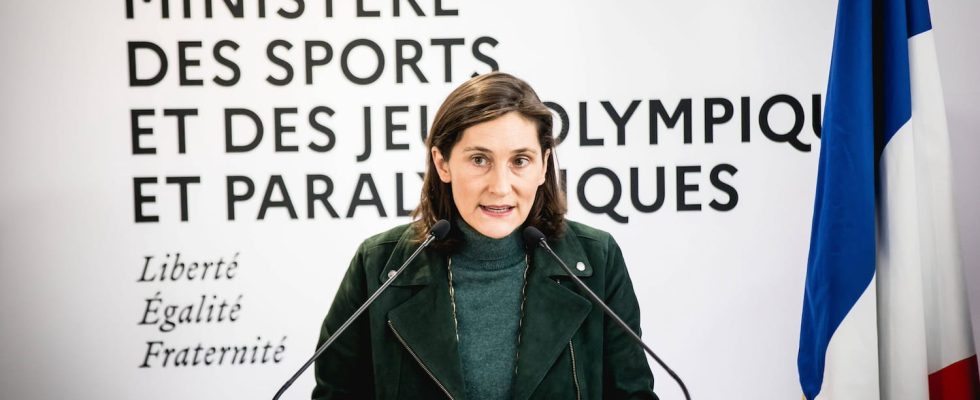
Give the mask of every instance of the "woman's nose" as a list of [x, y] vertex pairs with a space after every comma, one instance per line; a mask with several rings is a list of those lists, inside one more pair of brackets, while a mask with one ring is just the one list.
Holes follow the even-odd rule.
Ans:
[[491, 194], [498, 195], [505, 195], [509, 193], [511, 189], [510, 180], [510, 172], [506, 166], [499, 166], [492, 169], [489, 179], [489, 185], [488, 189]]

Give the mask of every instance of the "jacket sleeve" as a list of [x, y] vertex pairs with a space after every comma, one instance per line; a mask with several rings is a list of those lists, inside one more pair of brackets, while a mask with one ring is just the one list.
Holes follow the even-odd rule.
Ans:
[[[607, 317], [604, 322], [603, 377], [603, 399], [658, 399], [653, 390], [653, 377], [643, 349], [613, 320]], [[611, 235], [608, 240], [608, 255], [606, 269], [605, 291], [607, 304], [638, 334], [642, 335], [640, 325], [640, 310], [621, 250]]]
[[[312, 395], [313, 400], [338, 399], [365, 399], [374, 397], [373, 389], [374, 385], [368, 316], [365, 314], [360, 316], [315, 362], [315, 385]], [[322, 324], [317, 346], [321, 345], [363, 304], [367, 297], [367, 280], [364, 259], [365, 248], [362, 244], [353, 258], [336, 294], [332, 304]]]

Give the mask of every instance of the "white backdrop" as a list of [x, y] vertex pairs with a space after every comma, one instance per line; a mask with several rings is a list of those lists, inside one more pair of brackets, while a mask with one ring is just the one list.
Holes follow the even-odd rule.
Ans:
[[[357, 17], [356, 2], [307, 1], [298, 19], [282, 18], [275, 10], [297, 11], [295, 0], [268, 0], [264, 19], [259, 16], [258, 1], [244, 1], [244, 18], [235, 18], [222, 1], [213, 1], [213, 18], [205, 17], [205, 2], [194, 1], [186, 19], [181, 1], [169, 0], [169, 18], [161, 18], [162, 0], [134, 1], [132, 18], [127, 18], [126, 2], [6, 2], [2, 4], [2, 185], [0, 389], [3, 398], [79, 397], [112, 399], [267, 398], [313, 351], [318, 327], [355, 247], [364, 237], [409, 220], [397, 212], [416, 205], [424, 156], [420, 131], [449, 92], [473, 73], [486, 73], [494, 66], [528, 80], [544, 100], [560, 105], [568, 115], [567, 136], [557, 151], [568, 178], [570, 218], [613, 232], [623, 248], [642, 308], [644, 338], [685, 380], [695, 398], [799, 398], [795, 363], [819, 140], [814, 132], [814, 95], [825, 95], [836, 4], [795, 1], [600, 2], [568, 1], [516, 2], [417, 1], [424, 16], [417, 16], [409, 2], [363, 0], [364, 7], [381, 15]], [[976, 171], [978, 76], [976, 4], [934, 1], [933, 18], [949, 108], [965, 263], [974, 299], [980, 286]], [[237, 261], [231, 278], [141, 282], [148, 257], [147, 277], [178, 252], [183, 263]], [[162, 347], [192, 352], [197, 347], [259, 346], [257, 362], [178, 366], [164, 362]], [[253, 150], [227, 152], [225, 109], [250, 109], [262, 122], [264, 135]], [[203, 295], [206, 305], [238, 304], [234, 320], [178, 324], [172, 330], [159, 322], [165, 306], [196, 307]], [[671, 112], [690, 101], [691, 141], [685, 143], [683, 120], [671, 130], [660, 117], [658, 143], [650, 145], [650, 103], [657, 99]], [[161, 68], [150, 50], [126, 51], [132, 42], [150, 42], [166, 53], [168, 67], [160, 83], [132, 86], [130, 61], [145, 80]], [[408, 66], [401, 84], [397, 77], [397, 40], [418, 41], [423, 82]], [[376, 81], [362, 86], [345, 77], [343, 66], [364, 79], [377, 67], [377, 57], [363, 44], [342, 55], [357, 38], [375, 42], [386, 60]], [[325, 178], [308, 187], [310, 175], [328, 176], [335, 219], [321, 202], [309, 214], [308, 199], [326, 190]], [[231, 143], [243, 146], [256, 135], [246, 117], [233, 117]], [[797, 146], [765, 133], [759, 117], [778, 135], [797, 129], [790, 101], [800, 102]], [[648, 205], [658, 196], [657, 170], [664, 170], [663, 204], [656, 211], [642, 212], [631, 195]], [[657, 390], [664, 399], [678, 398], [680, 390], [656, 367]], [[165, 109], [195, 109], [184, 121], [184, 152], [179, 149], [177, 117], [163, 115]], [[168, 176], [200, 179], [186, 186], [186, 221], [182, 221], [180, 185], [166, 183]], [[724, 105], [731, 104], [731, 120], [714, 124], [712, 141], [706, 138], [706, 115], [722, 116]], [[229, 197], [246, 193], [246, 184], [226, 185], [236, 175], [253, 182], [255, 193], [229, 207]], [[286, 398], [308, 398], [312, 372], [298, 381]], [[620, 116], [637, 103], [623, 130], [623, 146], [607, 107]], [[365, 109], [370, 108], [372, 151], [364, 162]], [[331, 46], [329, 61], [305, 70], [306, 43], [312, 44], [310, 59], [326, 59], [325, 43]], [[281, 146], [297, 146], [295, 151], [276, 151], [276, 108], [280, 110]], [[153, 132], [134, 137], [133, 110], [150, 110], [134, 124]], [[682, 210], [678, 173], [684, 173], [684, 203], [700, 205], [700, 210]], [[293, 68], [292, 81], [280, 86], [268, 81], [287, 77], [283, 63]], [[395, 125], [390, 142], [408, 149], [386, 149], [386, 125]], [[214, 81], [231, 79], [239, 69], [238, 82], [224, 87]], [[201, 85], [181, 84], [181, 68], [189, 80], [202, 79]], [[186, 46], [183, 69], [178, 42], [202, 42]], [[437, 4], [459, 15], [435, 16]], [[155, 154], [134, 154], [134, 146], [155, 149]], [[447, 51], [440, 39], [462, 39]], [[309, 144], [334, 146], [327, 152], [314, 151]], [[224, 39], [236, 45], [220, 47], [218, 58], [212, 51]], [[631, 185], [631, 168], [638, 172], [639, 185]], [[159, 220], [137, 223], [139, 213]], [[277, 39], [289, 43], [266, 53]], [[297, 217], [285, 206], [284, 190]], [[781, 101], [763, 112], [769, 99]], [[403, 58], [417, 54], [407, 46]]]

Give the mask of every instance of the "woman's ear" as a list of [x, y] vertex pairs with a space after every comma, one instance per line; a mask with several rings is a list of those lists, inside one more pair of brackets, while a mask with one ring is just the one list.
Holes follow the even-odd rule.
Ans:
[[551, 152], [551, 148], [544, 151], [542, 162], [543, 160], [543, 165], [541, 173], [539, 180], [539, 186], [544, 184], [546, 181], [546, 177], [548, 173], [548, 168]]
[[450, 174], [448, 159], [444, 158], [441, 152], [437, 147], [433, 146], [431, 150], [431, 158], [440, 179], [444, 183], [451, 183], [451, 172]]

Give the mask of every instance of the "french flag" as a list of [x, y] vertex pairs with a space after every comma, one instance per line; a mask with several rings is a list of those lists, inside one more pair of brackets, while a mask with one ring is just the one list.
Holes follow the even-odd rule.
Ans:
[[944, 107], [927, 0], [839, 0], [824, 120], [801, 326], [798, 367], [802, 391], [806, 399], [980, 399], [980, 384], [953, 210], [950, 152]]

